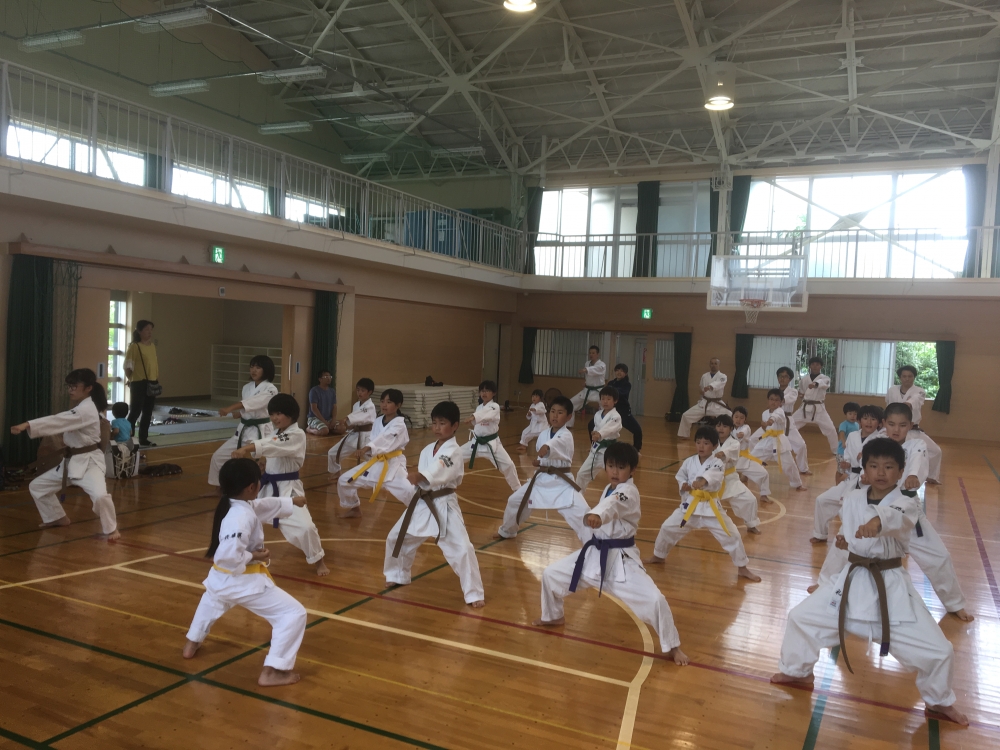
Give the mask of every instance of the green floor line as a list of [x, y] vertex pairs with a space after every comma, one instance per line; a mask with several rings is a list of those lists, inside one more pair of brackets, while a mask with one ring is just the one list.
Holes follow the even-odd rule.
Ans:
[[49, 747], [39, 742], [0, 727], [0, 737], [8, 739], [30, 748], [34, 748], [38, 750], [50, 750]]
[[[827, 703], [827, 696], [822, 694], [817, 697], [803, 745], [801, 750], [814, 750]], [[820, 689], [824, 691], [828, 689], [833, 677], [835, 667], [839, 653], [839, 646], [834, 646], [830, 652], [830, 664], [826, 667]]]
[[994, 475], [1000, 482], [1000, 474], [994, 466], [987, 457], [983, 454], [983, 459], [984, 459]]
[[936, 719], [929, 719], [928, 724], [928, 746], [929, 750], [940, 750], [941, 746], [940, 739], [940, 730], [939, 721]]

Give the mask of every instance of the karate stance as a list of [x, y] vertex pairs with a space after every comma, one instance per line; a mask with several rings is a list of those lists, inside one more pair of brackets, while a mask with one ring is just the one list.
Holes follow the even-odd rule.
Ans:
[[746, 423], [747, 417], [747, 409], [742, 406], [738, 406], [733, 409], [732, 419], [734, 426], [732, 436], [739, 440], [740, 444], [739, 458], [736, 464], [737, 473], [746, 479], [758, 485], [760, 495], [759, 501], [765, 503], [773, 502], [769, 499], [770, 490], [768, 472], [761, 459], [753, 455], [749, 449], [752, 430]]
[[468, 421], [474, 430], [471, 439], [461, 447], [462, 461], [469, 461], [469, 470], [473, 469], [476, 457], [482, 456], [492, 463], [504, 476], [512, 490], [517, 490], [520, 486], [517, 469], [499, 438], [499, 427], [501, 415], [500, 407], [495, 400], [497, 389], [496, 382], [486, 380], [479, 385], [479, 393], [482, 401]]
[[591, 449], [576, 476], [576, 482], [580, 487], [582, 491], [586, 489], [590, 482], [594, 480], [604, 464], [604, 456], [606, 448], [618, 441], [622, 427], [622, 420], [616, 408], [617, 396], [615, 389], [606, 385], [600, 392], [601, 410], [595, 414], [591, 434]]
[[599, 391], [605, 386], [607, 371], [607, 366], [599, 357], [599, 347], [592, 345], [588, 351], [588, 359], [583, 368], [579, 369], [579, 374], [584, 376], [584, 388], [571, 398], [574, 416], [576, 411], [582, 411], [585, 405], [590, 401], [599, 402]]
[[716, 418], [716, 428], [719, 438], [719, 449], [715, 456], [725, 463], [725, 484], [721, 500], [728, 503], [737, 517], [741, 518], [746, 523], [748, 532], [752, 534], [760, 534], [757, 499], [741, 481], [736, 468], [740, 455], [740, 441], [731, 434], [735, 426], [732, 417], [722, 415]]
[[939, 446], [923, 430], [920, 426], [923, 406], [926, 400], [926, 393], [924, 389], [913, 384], [918, 373], [917, 369], [910, 365], [904, 365], [897, 370], [897, 376], [900, 382], [890, 387], [886, 396], [886, 404], [899, 403], [905, 403], [910, 406], [913, 417], [913, 428], [914, 436], [918, 437], [926, 443], [928, 460], [928, 474], [927, 483], [934, 485], [940, 484], [940, 476], [942, 452]]
[[732, 415], [723, 398], [726, 384], [728, 380], [727, 376], [719, 371], [720, 363], [719, 358], [711, 358], [709, 372], [702, 375], [699, 386], [700, 390], [700, 399], [696, 404], [683, 413], [678, 430], [678, 436], [685, 440], [690, 439], [691, 426], [708, 416], [715, 417], [723, 414]]
[[526, 417], [529, 421], [528, 425], [522, 432], [517, 452], [527, 453], [527, 448], [531, 441], [536, 439], [547, 427], [547, 410], [544, 400], [544, 392], [540, 389], [535, 389], [531, 395], [531, 402]]
[[377, 418], [377, 412], [371, 398], [375, 386], [373, 381], [369, 378], [361, 378], [356, 385], [356, 392], [358, 400], [353, 406], [351, 413], [345, 418], [344, 425], [348, 431], [343, 438], [328, 451], [328, 473], [337, 474], [341, 471], [341, 461], [345, 450], [350, 455], [364, 448], [367, 444], [375, 422]]
[[271, 398], [278, 394], [278, 389], [271, 383], [276, 373], [273, 361], [265, 355], [257, 355], [250, 360], [249, 371], [251, 381], [243, 386], [241, 400], [219, 411], [219, 415], [224, 417], [231, 414], [240, 419], [240, 424], [233, 435], [214, 452], [209, 468], [208, 484], [219, 487], [219, 472], [222, 465], [231, 458], [233, 452], [251, 440], [269, 437], [273, 431], [267, 410], [267, 406]]
[[838, 432], [825, 406], [825, 398], [831, 384], [830, 378], [822, 373], [823, 361], [820, 357], [811, 357], [808, 362], [809, 370], [808, 374], [800, 378], [798, 392], [803, 398], [802, 404], [792, 417], [792, 423], [798, 431], [807, 424], [815, 424], [827, 439], [832, 453], [837, 454], [839, 442]]

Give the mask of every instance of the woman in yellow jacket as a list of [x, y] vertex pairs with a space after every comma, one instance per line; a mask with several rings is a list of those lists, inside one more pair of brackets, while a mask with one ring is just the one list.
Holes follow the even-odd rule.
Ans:
[[156, 398], [162, 390], [158, 382], [158, 365], [155, 345], [152, 341], [154, 324], [147, 320], [139, 320], [136, 325], [133, 335], [133, 340], [126, 352], [124, 369], [131, 393], [128, 419], [134, 430], [139, 420], [138, 437], [140, 446], [146, 447], [154, 445], [148, 441], [148, 431]]

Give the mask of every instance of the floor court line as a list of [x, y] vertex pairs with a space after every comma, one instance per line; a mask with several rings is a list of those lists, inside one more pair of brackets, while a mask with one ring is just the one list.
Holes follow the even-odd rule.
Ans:
[[970, 499], [965, 486], [963, 478], [959, 477], [958, 481], [975, 538], [997, 615], [1000, 616], [1000, 592], [985, 545], [981, 536], [977, 520], [974, 513]]

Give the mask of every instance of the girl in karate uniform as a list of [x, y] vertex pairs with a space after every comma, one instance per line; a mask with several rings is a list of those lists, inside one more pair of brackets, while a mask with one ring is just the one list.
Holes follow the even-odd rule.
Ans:
[[719, 447], [716, 456], [725, 462], [725, 476], [724, 487], [721, 499], [727, 502], [734, 513], [746, 523], [748, 532], [752, 534], [760, 534], [757, 499], [741, 481], [736, 469], [736, 464], [739, 459], [740, 441], [732, 435], [734, 424], [731, 416], [721, 415], [715, 418], [717, 431], [719, 436]]
[[345, 418], [344, 425], [347, 431], [343, 438], [328, 451], [328, 471], [332, 474], [337, 474], [341, 471], [342, 467], [340, 462], [344, 456], [349, 456], [362, 449], [366, 446], [373, 429], [373, 425], [377, 418], [377, 410], [371, 399], [375, 386], [373, 381], [369, 378], [360, 378], [356, 385], [356, 392], [358, 400], [353, 406], [351, 413]]
[[758, 501], [766, 503], [772, 502], [769, 498], [770, 491], [768, 471], [760, 459], [752, 455], [750, 451], [750, 439], [753, 431], [746, 423], [748, 415], [744, 406], [736, 406], [733, 410], [732, 417], [734, 428], [731, 434], [740, 442], [739, 458], [736, 464], [736, 470], [744, 479], [758, 485], [760, 497]]
[[213, 453], [209, 469], [208, 481], [210, 485], [219, 486], [219, 472], [222, 465], [232, 457], [233, 452], [251, 440], [269, 437], [273, 431], [267, 410], [269, 400], [279, 392], [272, 382], [276, 372], [273, 361], [265, 355], [257, 355], [251, 359], [249, 369], [251, 381], [244, 385], [241, 400], [219, 411], [219, 415], [224, 417], [232, 414], [239, 417], [241, 422], [234, 434]]

